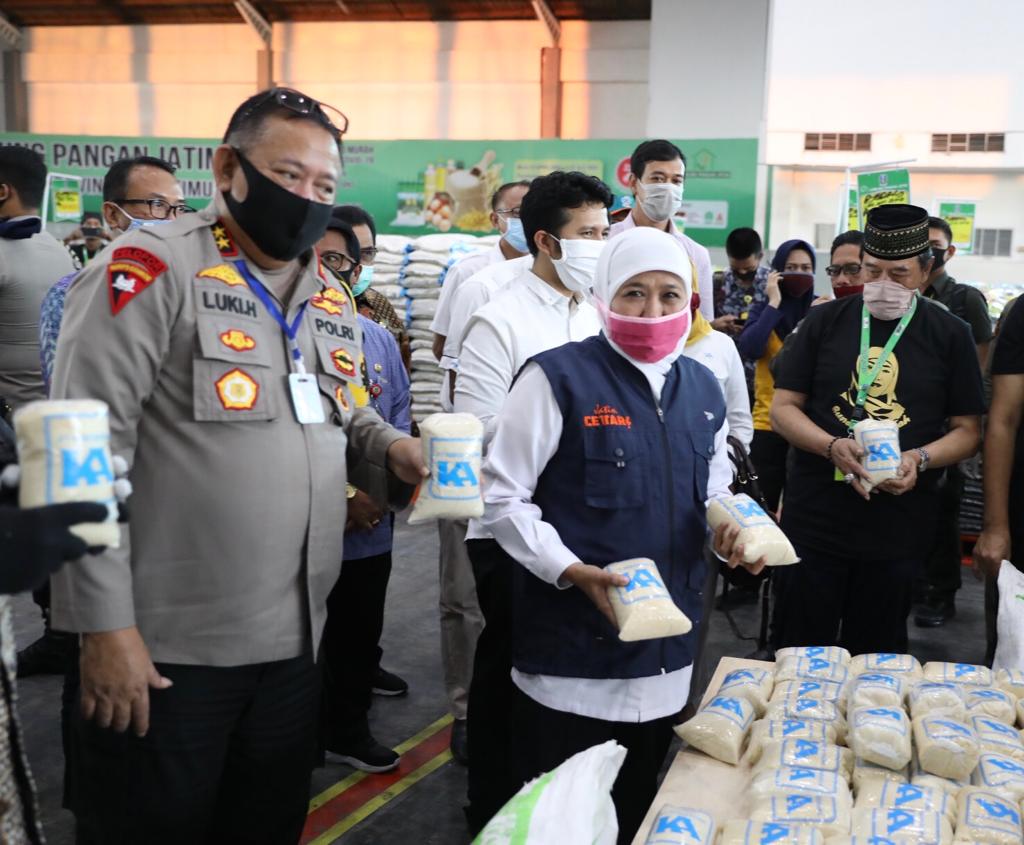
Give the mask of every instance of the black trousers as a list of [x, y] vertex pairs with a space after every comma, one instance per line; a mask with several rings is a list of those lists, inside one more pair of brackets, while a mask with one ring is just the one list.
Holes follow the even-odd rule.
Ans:
[[854, 654], [880, 652], [904, 653], [908, 650], [907, 619], [911, 605], [914, 580], [922, 564], [917, 558], [876, 561], [837, 557], [796, 546], [801, 562], [792, 566], [778, 567], [772, 573], [776, 588], [772, 628], [775, 648], [808, 645], [841, 645]]
[[755, 429], [750, 449], [750, 457], [756, 468], [762, 493], [770, 510], [777, 511], [786, 478], [786, 464], [789, 448], [788, 442], [780, 435], [772, 431]]
[[479, 604], [484, 620], [484, 627], [477, 643], [468, 700], [467, 731], [469, 761], [468, 772], [468, 790], [469, 806], [465, 811], [474, 837], [490, 819], [522, 786], [523, 780], [517, 777], [512, 765], [512, 739], [509, 728], [516, 689], [511, 679], [512, 659], [512, 589], [513, 567], [519, 565], [493, 540], [469, 540], [466, 544], [473, 569]]
[[925, 597], [935, 601], [952, 600], [961, 586], [961, 545], [959, 519], [960, 505], [964, 487], [964, 478], [956, 466], [947, 467], [944, 483], [938, 488], [938, 520], [934, 541], [925, 562], [924, 575]]
[[77, 818], [77, 845], [227, 845], [289, 845], [299, 840], [308, 808], [311, 773], [315, 754], [321, 676], [310, 655], [292, 659], [230, 668], [157, 664], [158, 671], [175, 683], [169, 690], [150, 690], [150, 730], [144, 738], [114, 732], [84, 721], [75, 707], [73, 718], [76, 772], [73, 808]]
[[536, 702], [514, 687], [514, 718], [512, 722], [512, 736], [518, 780], [524, 782], [556, 767], [574, 754], [609, 740], [615, 740], [627, 749], [627, 755], [613, 787], [612, 796], [619, 824], [618, 845], [627, 845], [632, 841], [657, 793], [657, 777], [671, 741], [673, 717], [668, 717], [641, 723], [611, 722], [550, 709]]
[[322, 714], [324, 744], [332, 751], [369, 735], [368, 714], [371, 704], [373, 679], [381, 657], [379, 642], [383, 628], [386, 593], [392, 566], [391, 551], [382, 554], [344, 562], [338, 579], [327, 600], [327, 617], [322, 640], [321, 658], [324, 672], [324, 710]]

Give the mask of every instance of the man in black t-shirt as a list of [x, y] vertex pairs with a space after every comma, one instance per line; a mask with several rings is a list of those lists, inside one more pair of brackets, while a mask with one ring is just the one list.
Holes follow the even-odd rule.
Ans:
[[[942, 469], [976, 453], [980, 440], [980, 416], [984, 408], [980, 372], [968, 326], [941, 307], [918, 295], [932, 265], [926, 211], [913, 206], [895, 205], [873, 209], [868, 215], [862, 258], [865, 285], [863, 293], [820, 305], [806, 316], [776, 376], [776, 391], [771, 413], [773, 428], [795, 447], [787, 481], [782, 525], [801, 557], [801, 563], [776, 570], [777, 600], [773, 618], [774, 646], [840, 644], [854, 652], [905, 651], [912, 586], [936, 534], [936, 487]], [[900, 431], [899, 475], [867, 494], [860, 481], [869, 477], [861, 462], [863, 451], [848, 435], [853, 423], [864, 418], [895, 421]]]
[[974, 548], [974, 560], [986, 575], [987, 582], [986, 609], [989, 657], [993, 657], [995, 645], [994, 611], [997, 606], [996, 581], [1002, 559], [1011, 560], [1018, 569], [1024, 569], [1024, 441], [1024, 429], [1020, 426], [1024, 411], [1024, 308], [1018, 303], [1004, 319], [992, 356], [992, 395], [984, 443], [984, 515], [983, 530]]

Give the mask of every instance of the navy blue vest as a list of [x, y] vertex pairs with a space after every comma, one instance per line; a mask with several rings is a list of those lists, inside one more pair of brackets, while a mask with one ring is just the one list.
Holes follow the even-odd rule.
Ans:
[[514, 666], [525, 673], [604, 679], [646, 677], [683, 668], [693, 661], [706, 569], [701, 551], [706, 535], [705, 501], [715, 434], [725, 418], [725, 403], [718, 381], [705, 366], [681, 356], [669, 371], [658, 407], [646, 378], [599, 336], [541, 353], [532, 359], [544, 370], [562, 414], [563, 429], [557, 450], [541, 474], [532, 500], [563, 541], [585, 563], [601, 566], [625, 559], [645, 556], [655, 561], [677, 606], [694, 622], [694, 631], [684, 636], [631, 643], [620, 642], [614, 627], [579, 589], [561, 590], [542, 581], [522, 566], [514, 566]]

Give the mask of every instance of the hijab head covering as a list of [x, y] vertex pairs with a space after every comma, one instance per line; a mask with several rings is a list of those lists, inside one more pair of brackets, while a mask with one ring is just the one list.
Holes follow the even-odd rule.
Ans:
[[[780, 339], [784, 340], [792, 330], [807, 314], [815, 297], [813, 287], [799, 297], [793, 297], [783, 293], [779, 309], [782, 315], [774, 330], [776, 334]], [[806, 241], [799, 239], [792, 239], [784, 242], [778, 247], [772, 259], [771, 264], [773, 270], [782, 274], [791, 252], [798, 249], [806, 251], [810, 257], [812, 268], [812, 275], [816, 267], [816, 257], [814, 248]]]
[[810, 257], [812, 268], [812, 274], [816, 269], [816, 257], [814, 248], [804, 240], [798, 239], [792, 239], [784, 242], [778, 247], [772, 259], [771, 263], [772, 269], [778, 272], [783, 272], [791, 252], [796, 249], [804, 250]]
[[658, 271], [672, 273], [682, 281], [684, 289], [682, 300], [686, 309], [690, 307], [693, 273], [691, 262], [681, 243], [670, 234], [650, 227], [634, 227], [608, 240], [599, 258], [595, 274], [592, 294], [608, 341], [614, 349], [648, 378], [658, 396], [666, 374], [684, 349], [687, 335], [681, 337], [675, 349], [664, 358], [654, 363], [644, 363], [634, 360], [607, 336], [608, 313], [611, 304], [620, 288], [630, 279], [643, 272]]

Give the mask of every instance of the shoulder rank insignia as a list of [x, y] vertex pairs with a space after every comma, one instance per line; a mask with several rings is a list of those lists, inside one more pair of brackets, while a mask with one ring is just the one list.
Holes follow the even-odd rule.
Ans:
[[244, 279], [235, 267], [229, 264], [218, 264], [200, 271], [196, 274], [198, 278], [208, 278], [217, 280], [229, 286], [247, 286]]

